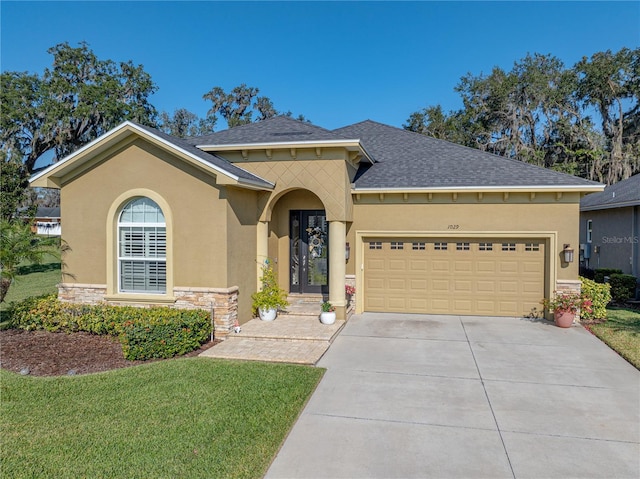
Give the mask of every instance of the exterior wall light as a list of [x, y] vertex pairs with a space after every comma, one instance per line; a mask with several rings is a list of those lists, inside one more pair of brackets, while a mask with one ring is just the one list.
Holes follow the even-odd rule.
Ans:
[[347, 262], [350, 258], [350, 244], [347, 242], [345, 246], [345, 259]]
[[564, 258], [565, 263], [572, 263], [574, 260], [574, 249], [570, 247], [570, 244], [564, 244], [563, 252]]

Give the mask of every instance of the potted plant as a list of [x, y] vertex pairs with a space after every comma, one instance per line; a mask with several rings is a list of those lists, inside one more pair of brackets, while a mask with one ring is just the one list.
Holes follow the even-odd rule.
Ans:
[[548, 299], [544, 299], [542, 303], [548, 310], [554, 314], [554, 319], [555, 323], [558, 327], [567, 328], [572, 325], [576, 315], [581, 310], [590, 311], [591, 305], [591, 301], [582, 298], [580, 293], [554, 291], [554, 298]]
[[346, 285], [345, 286], [345, 293], [347, 301], [347, 305], [351, 300], [356, 291], [355, 287], [348, 284]]
[[326, 301], [321, 304], [321, 308], [320, 321], [324, 324], [330, 325], [334, 323], [336, 319], [336, 315], [335, 308], [330, 302]]
[[278, 309], [288, 306], [289, 304], [286, 298], [287, 295], [285, 291], [279, 287], [275, 271], [273, 269], [268, 259], [262, 267], [262, 275], [261, 277], [262, 289], [252, 295], [253, 304], [253, 308], [257, 313], [262, 321], [271, 321], [275, 319]]

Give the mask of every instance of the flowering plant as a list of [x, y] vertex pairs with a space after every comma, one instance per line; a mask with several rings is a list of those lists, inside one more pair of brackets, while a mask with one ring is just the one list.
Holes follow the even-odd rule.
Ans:
[[346, 295], [350, 296], [354, 295], [356, 291], [355, 287], [352, 286], [347, 284], [345, 287], [345, 291]]
[[575, 314], [582, 309], [586, 312], [591, 312], [592, 304], [591, 300], [582, 298], [581, 294], [577, 293], [560, 292], [554, 291], [554, 297], [550, 299], [544, 299], [542, 303], [546, 309], [554, 312], [571, 313]]
[[335, 308], [330, 302], [326, 301], [321, 304], [321, 308], [322, 312], [334, 312], [335, 310]]

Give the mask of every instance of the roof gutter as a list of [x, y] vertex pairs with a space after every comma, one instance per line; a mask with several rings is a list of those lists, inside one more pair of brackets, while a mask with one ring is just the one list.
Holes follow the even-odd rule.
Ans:
[[361, 151], [366, 159], [372, 164], [375, 162], [371, 156], [364, 147], [359, 139], [346, 139], [344, 140], [324, 140], [302, 141], [268, 142], [253, 143], [219, 144], [198, 144], [194, 146], [203, 151], [212, 152], [227, 151], [250, 150], [258, 150], [283, 148], [326, 148], [335, 147], [349, 149], [356, 149]]
[[626, 202], [612, 203], [603, 205], [583, 206], [580, 207], [580, 211], [590, 211], [610, 209], [627, 207], [640, 206], [640, 200], [631, 200]]
[[598, 192], [604, 190], [605, 185], [596, 184], [594, 185], [568, 185], [546, 186], [534, 185], [516, 186], [512, 185], [496, 186], [460, 186], [405, 188], [401, 187], [395, 188], [358, 188], [352, 184], [352, 193], [364, 194], [395, 193], [435, 193], [458, 192], [480, 193], [481, 192], [562, 192]]

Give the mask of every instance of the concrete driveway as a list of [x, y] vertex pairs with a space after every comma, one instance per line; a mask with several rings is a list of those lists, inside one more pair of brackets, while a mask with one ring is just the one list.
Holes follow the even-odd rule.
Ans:
[[267, 473], [266, 478], [592, 478], [640, 478], [640, 373], [580, 326], [562, 330], [547, 322], [512, 318], [409, 315], [368, 313], [352, 317], [318, 365], [328, 370]]

